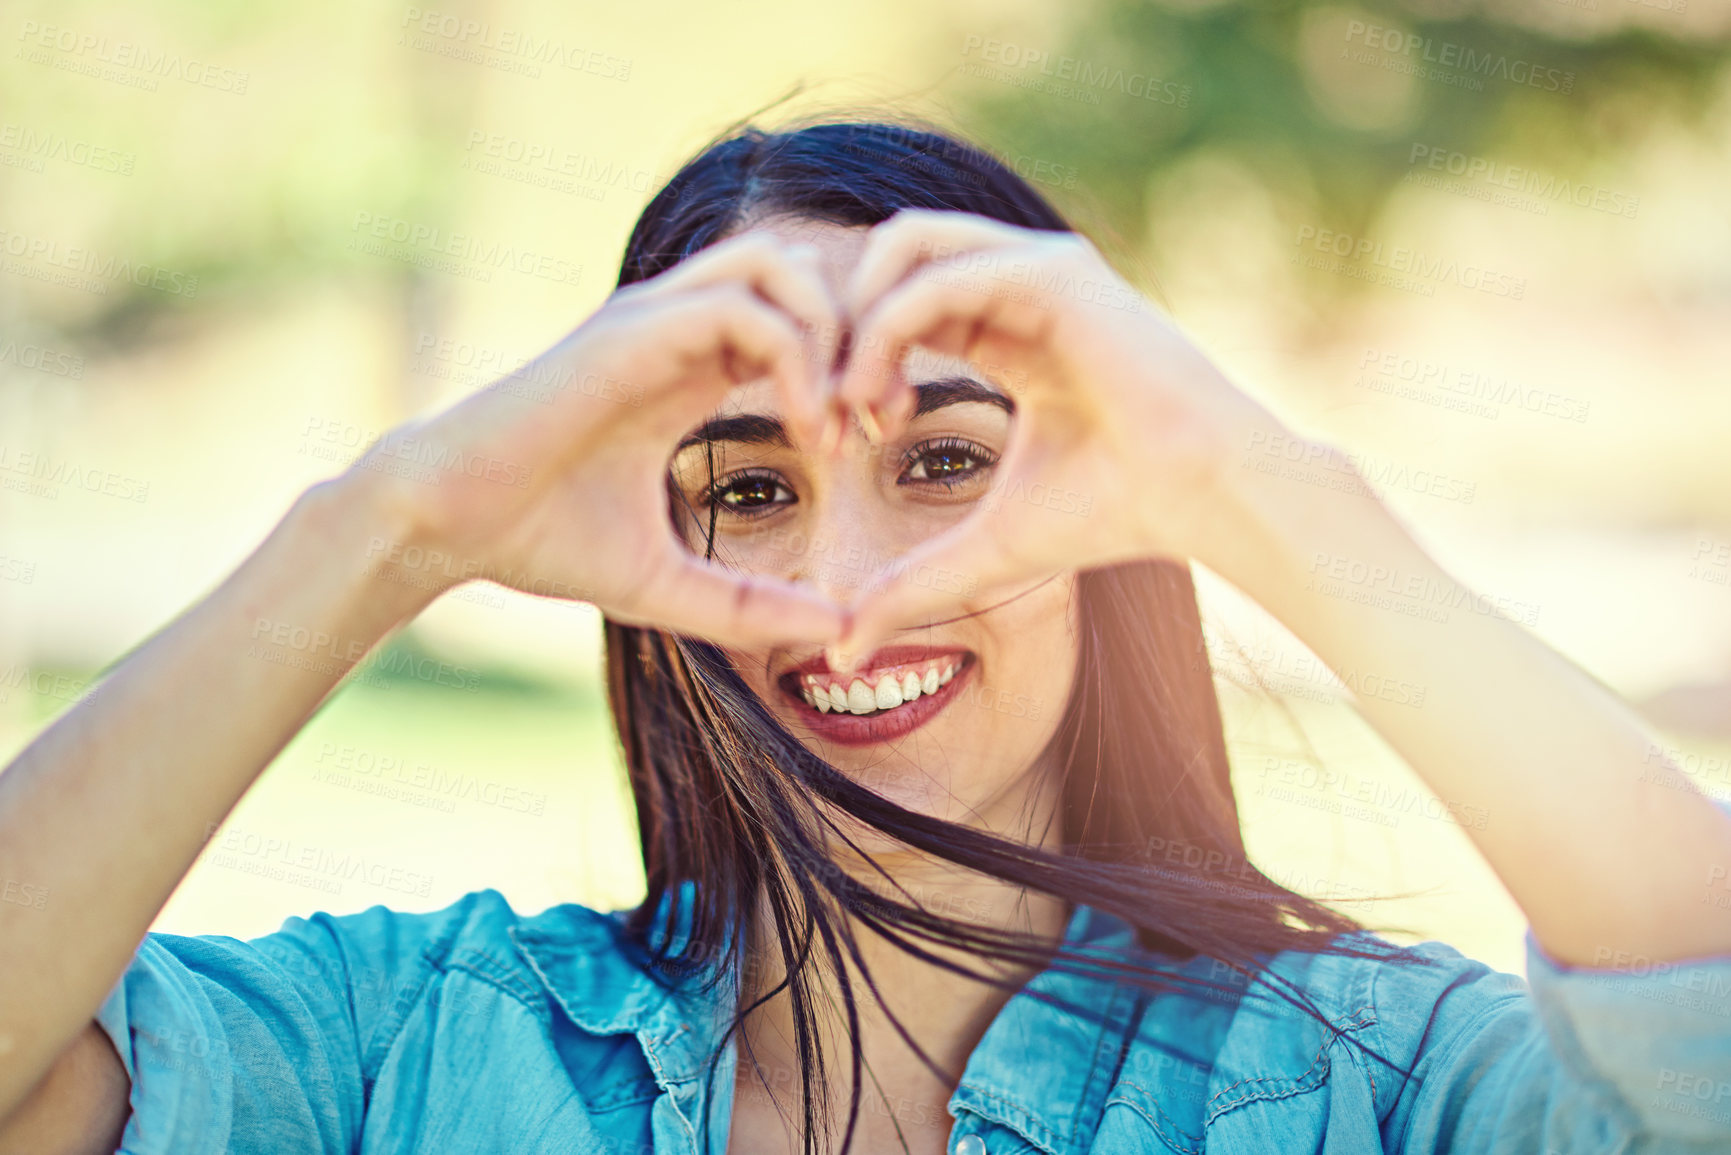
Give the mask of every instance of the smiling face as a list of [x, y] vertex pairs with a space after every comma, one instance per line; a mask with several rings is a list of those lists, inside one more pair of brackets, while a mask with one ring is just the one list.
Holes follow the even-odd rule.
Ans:
[[[1058, 784], [1046, 760], [1074, 679], [1079, 649], [1073, 573], [1013, 588], [977, 589], [940, 618], [907, 623], [851, 677], [835, 677], [817, 645], [727, 651], [739, 674], [776, 717], [813, 752], [869, 788], [908, 808], [944, 819], [1045, 840], [1058, 832], [1025, 829], [1055, 800]], [[774, 386], [767, 380], [739, 386], [682, 445], [673, 461], [673, 484], [683, 507], [680, 530], [698, 553], [711, 541], [714, 558], [739, 570], [808, 582], [845, 601], [882, 566], [964, 517], [991, 489], [993, 468], [1008, 443], [1015, 403], [957, 361], [930, 356], [908, 361], [908, 376], [919, 396], [918, 412], [902, 435], [874, 447], [855, 424], [838, 460], [819, 459], [795, 448], [782, 423]], [[838, 298], [865, 241], [866, 229], [774, 220], [753, 227], [818, 247], [827, 277]], [[963, 593], [967, 575], [916, 570], [915, 578]]]

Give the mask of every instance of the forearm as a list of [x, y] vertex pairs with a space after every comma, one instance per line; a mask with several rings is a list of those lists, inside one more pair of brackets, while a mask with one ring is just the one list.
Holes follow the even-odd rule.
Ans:
[[378, 539], [400, 540], [401, 520], [368, 482], [344, 479], [309, 490], [253, 555], [217, 589], [121, 663], [103, 682], [28, 746], [0, 776], [0, 876], [47, 893], [39, 908], [0, 903], [0, 1118], [6, 1114], [92, 1016], [213, 829], [353, 664], [397, 623], [423, 606], [432, 593], [376, 577], [370, 554]]
[[[1731, 820], [1667, 763], [1658, 740], [1623, 700], [1444, 572], [1379, 501], [1249, 470], [1232, 482], [1235, 532], [1209, 563], [1282, 621], [1358, 693], [1360, 712], [1442, 799], [1478, 817], [1464, 826], [1528, 917], [1538, 940], [1556, 960], [1576, 965], [1601, 965], [1618, 950], [1663, 961], [1731, 952], [1731, 914], [1701, 902], [1705, 889], [1731, 865]], [[1391, 684], [1407, 687], [1384, 698], [1374, 691]]]

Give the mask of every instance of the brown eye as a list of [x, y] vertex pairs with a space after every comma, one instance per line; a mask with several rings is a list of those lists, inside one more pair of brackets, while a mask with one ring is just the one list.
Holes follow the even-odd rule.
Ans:
[[719, 482], [706, 493], [706, 500], [711, 504], [717, 504], [734, 513], [746, 516], [768, 512], [776, 506], [790, 504], [797, 500], [791, 492], [773, 473], [747, 473], [735, 475]]
[[956, 438], [920, 444], [909, 452], [902, 481], [924, 482], [953, 485], [991, 466], [996, 460], [995, 455], [977, 445]]

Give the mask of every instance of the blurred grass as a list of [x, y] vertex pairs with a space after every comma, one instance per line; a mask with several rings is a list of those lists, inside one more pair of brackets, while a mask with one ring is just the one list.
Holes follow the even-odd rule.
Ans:
[[[289, 915], [358, 911], [376, 903], [411, 911], [436, 910], [472, 890], [494, 886], [524, 913], [571, 900], [602, 909], [628, 908], [641, 898], [643, 881], [633, 810], [600, 686], [554, 685], [497, 673], [482, 678], [475, 692], [403, 679], [350, 683], [334, 695], [243, 798], [159, 917], [155, 930], [254, 937], [275, 930]], [[1437, 938], [1501, 969], [1522, 973], [1524, 918], [1457, 822], [1428, 817], [1432, 795], [1347, 704], [1248, 692], [1222, 678], [1220, 686], [1241, 819], [1251, 859], [1279, 881], [1403, 942]], [[0, 721], [0, 760], [7, 759], [66, 704], [31, 695], [29, 713]], [[1668, 735], [1684, 751], [1731, 758], [1731, 743]], [[1348, 795], [1363, 791], [1384, 801], [1355, 805]]]

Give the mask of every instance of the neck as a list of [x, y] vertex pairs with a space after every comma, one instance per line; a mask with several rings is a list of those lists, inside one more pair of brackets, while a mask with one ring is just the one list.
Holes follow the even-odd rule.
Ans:
[[[1032, 976], [1034, 968], [994, 962], [970, 953], [920, 942], [930, 953], [1001, 980], [1008, 988], [960, 974], [917, 958], [848, 917], [862, 961], [877, 989], [874, 993], [852, 960], [846, 964], [858, 1018], [857, 1034], [862, 1054], [861, 1126], [913, 1119], [935, 1122], [948, 1134], [947, 1103], [974, 1049], [1015, 988]], [[902, 849], [872, 855], [894, 884], [865, 863], [841, 861], [841, 867], [882, 894], [960, 922], [1029, 934], [1052, 946], [1061, 941], [1070, 915], [1065, 901]], [[774, 1101], [792, 1118], [800, 1117], [801, 1070], [792, 1001], [785, 989], [749, 1015], [742, 1029], [737, 1085], [745, 1095]], [[837, 976], [817, 966], [809, 967], [814, 1024], [823, 1049], [834, 1128], [839, 1139], [852, 1089], [848, 1017]], [[752, 962], [742, 994], [746, 1005], [775, 987], [784, 976], [778, 941], [766, 903], [760, 900], [749, 943]], [[934, 1072], [897, 1031], [892, 1015], [938, 1068]]]

